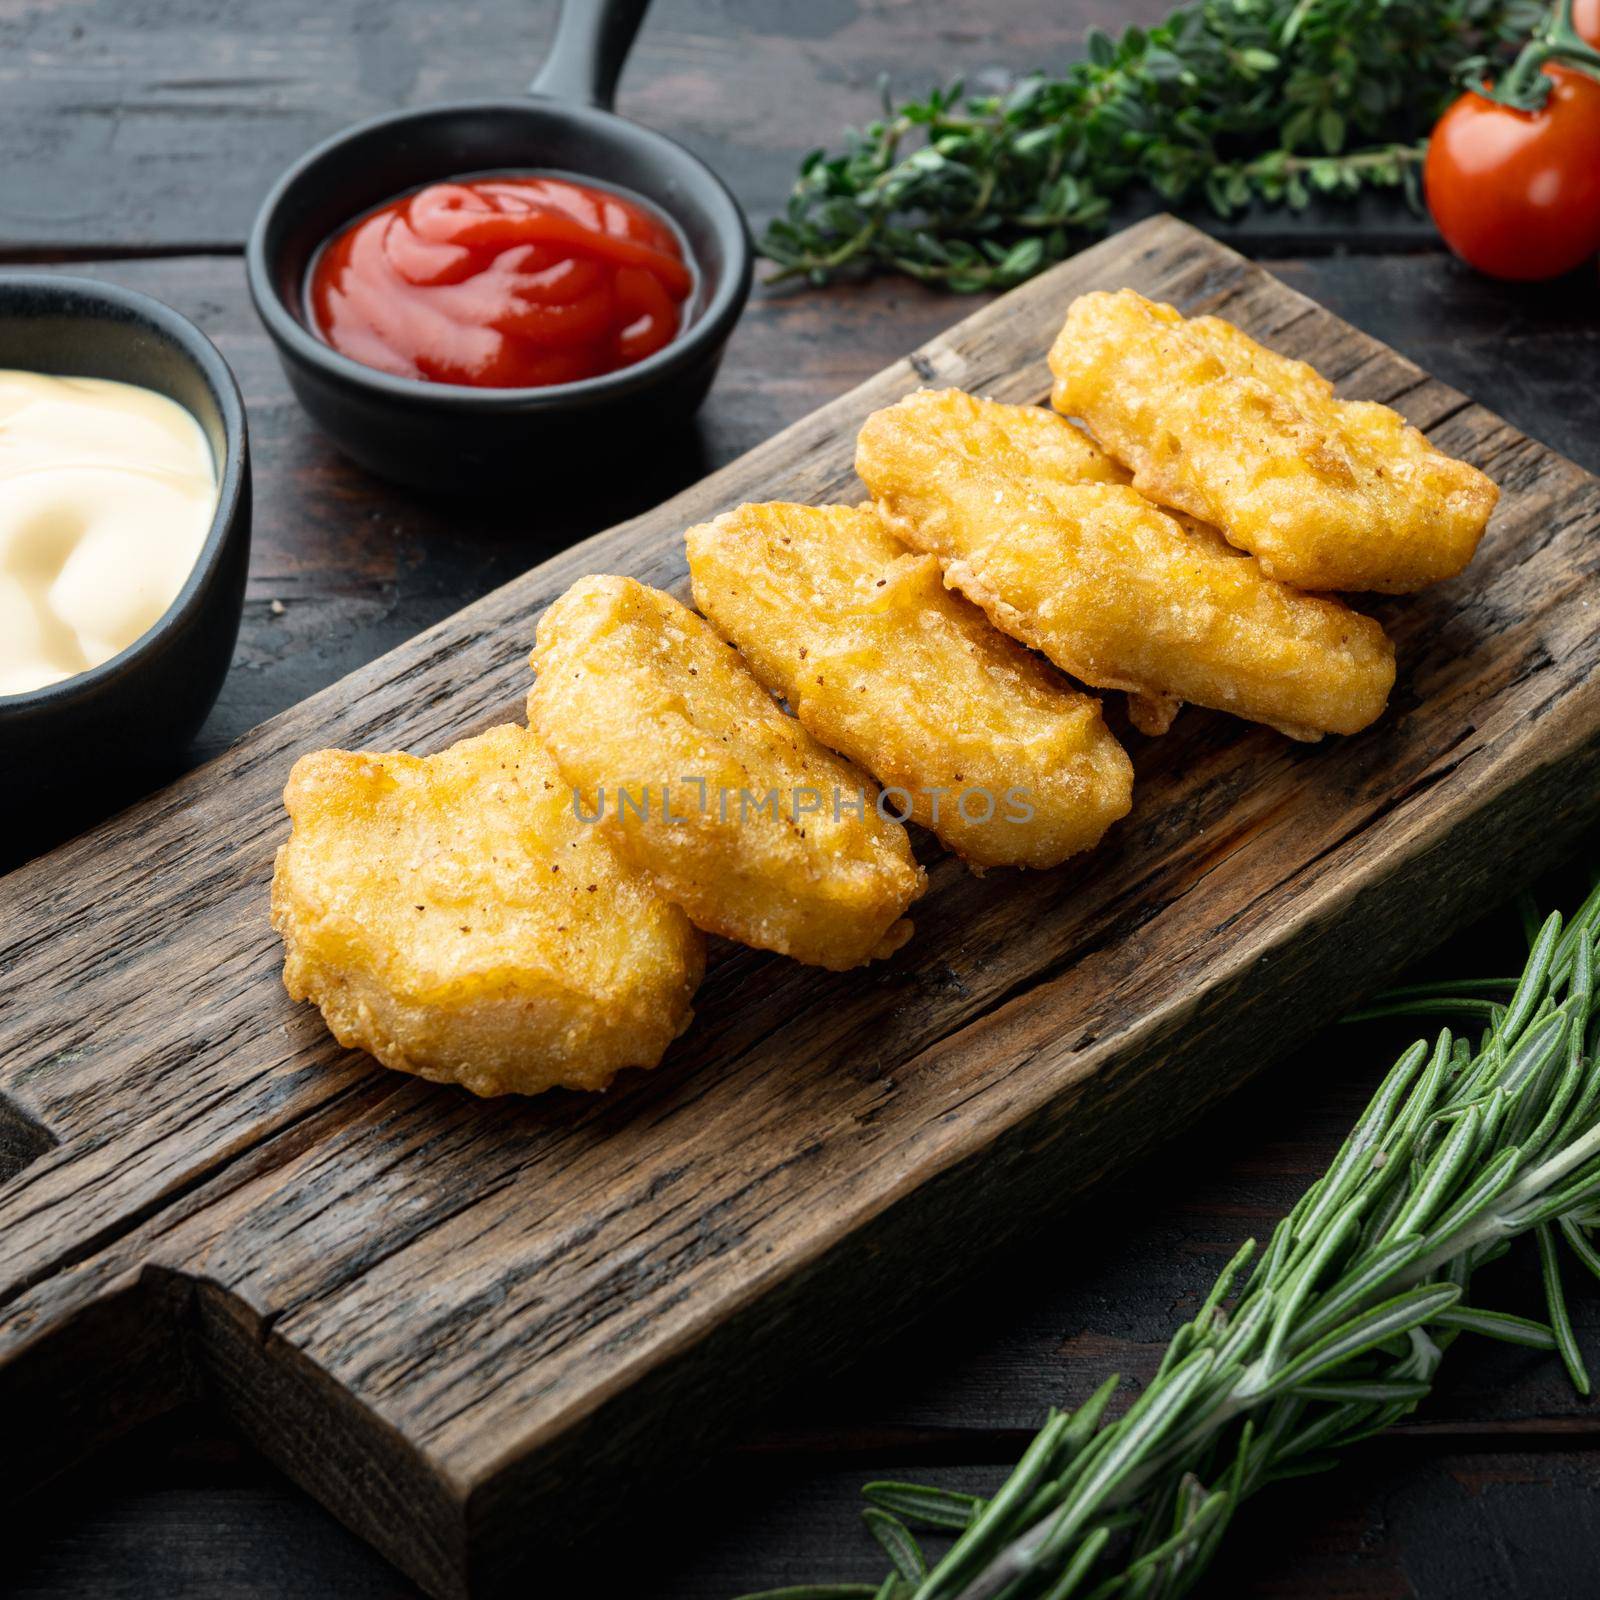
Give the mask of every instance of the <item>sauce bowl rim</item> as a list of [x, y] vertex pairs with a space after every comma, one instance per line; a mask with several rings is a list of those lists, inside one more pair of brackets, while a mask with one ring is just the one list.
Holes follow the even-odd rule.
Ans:
[[217, 473], [217, 501], [206, 536], [181, 589], [160, 616], [139, 637], [105, 661], [54, 683], [14, 694], [0, 694], [0, 720], [22, 713], [63, 706], [95, 695], [102, 685], [123, 675], [145, 658], [160, 654], [177, 624], [203, 608], [212, 578], [235, 535], [247, 470], [248, 438], [245, 408], [234, 374], [212, 341], [191, 319], [147, 293], [96, 279], [64, 274], [8, 270], [0, 274], [0, 321], [16, 314], [6, 303], [13, 290], [60, 300], [51, 312], [91, 320], [126, 312], [151, 325], [189, 361], [209, 387], [220, 413], [224, 446], [223, 459], [214, 463]]
[[[245, 250], [247, 282], [256, 310], [276, 343], [329, 378], [353, 384], [403, 404], [483, 414], [575, 410], [644, 388], [699, 359], [707, 347], [725, 343], [748, 297], [754, 273], [754, 251], [744, 213], [724, 181], [701, 158], [667, 135], [608, 110], [551, 97], [526, 95], [455, 100], [380, 114], [346, 128], [314, 146], [280, 176], [258, 210]], [[267, 252], [267, 231], [293, 189], [328, 155], [359, 138], [395, 125], [473, 113], [506, 111], [521, 114], [547, 109], [553, 116], [589, 127], [657, 154], [706, 185], [711, 205], [695, 204], [707, 212], [719, 237], [733, 247], [699, 317], [663, 348], [635, 364], [569, 383], [529, 387], [483, 387], [435, 382], [385, 373], [343, 354], [312, 331], [286, 303]], [[681, 232], [684, 219], [654, 195], [636, 189], [641, 198], [666, 213]], [[569, 166], [563, 169], [575, 178], [605, 184], [610, 179]], [[696, 272], [706, 276], [702, 262], [693, 262]]]

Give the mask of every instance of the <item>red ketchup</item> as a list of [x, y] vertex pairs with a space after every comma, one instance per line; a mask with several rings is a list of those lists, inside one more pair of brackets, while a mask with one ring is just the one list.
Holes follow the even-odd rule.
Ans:
[[343, 228], [319, 253], [309, 283], [310, 308], [319, 332], [336, 350], [366, 365], [399, 376], [478, 387], [534, 387], [572, 382], [633, 365], [675, 338], [693, 279], [673, 230], [658, 215], [613, 192], [551, 177], [493, 177], [435, 184], [397, 199]]

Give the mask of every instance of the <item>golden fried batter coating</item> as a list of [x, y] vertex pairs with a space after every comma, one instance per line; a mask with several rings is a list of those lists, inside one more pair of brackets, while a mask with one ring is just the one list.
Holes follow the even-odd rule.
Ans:
[[973, 865], [1048, 867], [1092, 846], [1131, 806], [1132, 765], [1102, 721], [1098, 703], [1071, 686], [1040, 659], [994, 629], [977, 608], [944, 588], [935, 557], [912, 553], [889, 534], [869, 507], [748, 504], [688, 531], [687, 542], [695, 602], [722, 634], [736, 643], [762, 684], [787, 700], [799, 721], [817, 738], [869, 770], [903, 808]]
[[1264, 348], [1227, 322], [1211, 316], [1187, 320], [1177, 310], [1125, 290], [1084, 294], [1073, 303], [1050, 353], [1055, 409], [1084, 421], [1102, 445], [1130, 468], [1139, 491], [1221, 528], [1231, 542], [1255, 554], [1266, 574], [1305, 589], [1410, 592], [1455, 575], [1469, 563], [1499, 495], [1496, 485], [1476, 468], [1441, 453], [1391, 408], [1371, 402], [1339, 401], [1315, 369]]
[[489, 1095], [563, 1087], [600, 1090], [625, 1066], [653, 1067], [691, 1018], [691, 999], [703, 973], [704, 941], [680, 909], [659, 897], [644, 876], [620, 863], [595, 830], [573, 818], [568, 791], [548, 754], [524, 728], [503, 725], [430, 757], [321, 750], [297, 761], [284, 794], [294, 831], [278, 852], [272, 890], [272, 922], [287, 947], [283, 981], [293, 999], [314, 1001], [341, 1045], [365, 1049], [389, 1067]]
[[[1208, 528], [1169, 516], [1108, 473], [1098, 450], [1069, 423], [1040, 408], [1003, 405], [954, 391], [920, 391], [869, 418], [858, 439], [857, 467], [890, 531], [913, 547], [938, 556], [946, 583], [980, 605], [995, 624], [1092, 686], [1134, 693], [1141, 726], [1161, 726], [1177, 699], [1225, 710], [1302, 739], [1364, 728], [1382, 712], [1394, 675], [1393, 648], [1377, 623], [1330, 598], [1305, 595], [1272, 579]], [[1081, 482], [1071, 464], [1081, 459], [1100, 481]]]
[[912, 932], [902, 913], [926, 886], [902, 825], [878, 810], [878, 790], [864, 774], [825, 748], [774, 703], [733, 648], [674, 598], [625, 577], [591, 576], [576, 583], [543, 615], [531, 664], [539, 675], [528, 701], [530, 722], [608, 840], [705, 930], [839, 971], [894, 952]]

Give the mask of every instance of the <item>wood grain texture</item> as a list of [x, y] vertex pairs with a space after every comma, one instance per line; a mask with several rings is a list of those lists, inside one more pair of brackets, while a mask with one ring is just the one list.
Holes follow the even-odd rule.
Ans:
[[[270, 1452], [435, 1594], [494, 1593], [597, 1512], [622, 1469], [635, 1489], [722, 1433], [741, 1400], [861, 1352], [990, 1247], [1149, 1149], [1509, 882], [1560, 852], [1593, 812], [1600, 706], [1585, 599], [1600, 511], [1594, 480], [1189, 228], [1159, 219], [1104, 243], [995, 305], [661, 508], [556, 558], [255, 732], [216, 762], [99, 831], [8, 877], [0, 891], [0, 1093], [55, 1140], [0, 1188], [0, 1397], [32, 1454], [5, 1460], [16, 1477], [65, 1461], [116, 1425], [189, 1392], [217, 1393]], [[436, 748], [517, 705], [533, 617], [576, 574], [611, 568], [670, 586], [682, 579], [681, 528], [745, 497], [828, 498], [851, 492], [850, 441], [863, 414], [922, 381], [951, 382], [1016, 401], [1044, 394], [1043, 348], [1073, 292], [1122, 284], [1223, 316], [1329, 372], [1346, 392], [1389, 401], [1503, 483], [1503, 507], [1468, 578], [1378, 610], [1400, 644], [1403, 677], [1389, 717], [1363, 737], [1309, 749], [1193, 711], [1166, 740], [1136, 745], [1137, 809], [1106, 850], [1060, 873], [978, 880], [937, 858], [916, 941], [884, 968], [833, 977], [725, 950], [702, 992], [698, 1022], [661, 1071], [594, 1103], [559, 1097], [508, 1109], [392, 1078], [341, 1051], [280, 993], [263, 889], [282, 821], [276, 794], [293, 756], [320, 743]], [[126, 1417], [103, 1416], [105, 1394], [129, 1395]]]
[[[1395, 1437], [1355, 1449], [1342, 1472], [1276, 1487], [1243, 1511], [1200, 1598], [1214, 1600], [1576, 1600], [1592, 1591], [1600, 1453], [1535, 1443], [1488, 1452], [1473, 1445]], [[39, 1498], [0, 1585], [8, 1600], [154, 1595], [169, 1600], [416, 1600], [421, 1592], [241, 1446], [236, 1438], [183, 1413], [144, 1432]], [[713, 1467], [676, 1516], [631, 1519], [628, 1539], [599, 1548], [568, 1591], [663, 1600], [724, 1600], [759, 1586], [821, 1581], [870, 1581], [882, 1575], [882, 1557], [859, 1517], [861, 1481], [872, 1476], [907, 1476], [970, 1492], [993, 1490], [1007, 1470], [998, 1460], [958, 1467], [892, 1451], [864, 1458], [842, 1451], [828, 1457], [739, 1455]]]
[[[1124, 1183], [1095, 1194], [1068, 1228], [1049, 1230], [1029, 1248], [997, 1254], [990, 1268], [849, 1381], [821, 1385], [748, 1422], [742, 1444], [629, 1520], [627, 1541], [600, 1540], [584, 1555], [612, 1592], [666, 1600], [716, 1600], [775, 1584], [873, 1575], [877, 1551], [859, 1517], [861, 1483], [875, 1477], [935, 1477], [955, 1488], [984, 1489], [997, 1482], [1050, 1402], [1081, 1396], [1111, 1368], [1141, 1379], [1177, 1318], [1190, 1311], [1243, 1234], [1264, 1235], [1327, 1161], [1404, 1032], [1371, 1027], [1326, 1029], [1285, 1071], [1261, 1078]], [[1600, 1418], [1574, 1396], [1554, 1358], [1479, 1338], [1456, 1344], [1425, 1410], [1406, 1428], [1353, 1454], [1339, 1473], [1273, 1487], [1230, 1538], [1207, 1600], [1331, 1600], [1544, 1600], [1587, 1594], [1593, 1571], [1592, 1499], [1600, 1470]], [[242, 1445], [235, 1431], [195, 1408], [164, 1417], [32, 1497], [26, 1535], [0, 1574], [5, 1600], [78, 1600], [85, 1595], [164, 1600], [412, 1600], [418, 1591]], [[1501, 916], [1450, 941], [1474, 971], [1517, 958], [1513, 918]], [[1483, 1300], [1509, 1310], [1538, 1306], [1537, 1270], [1527, 1258], [1485, 1276]], [[1591, 1367], [1600, 1357], [1600, 1297], [1572, 1282], [1579, 1338]]]
[[[250, 729], [522, 572], [553, 551], [652, 507], [858, 383], [979, 307], [983, 301], [886, 278], [827, 291], [757, 292], [736, 329], [707, 405], [682, 427], [641, 442], [626, 474], [603, 472], [577, 484], [542, 483], [536, 511], [523, 500], [461, 504], [414, 496], [370, 477], [338, 454], [295, 403], [248, 299], [240, 264], [230, 256], [76, 262], [64, 268], [156, 295], [198, 322], [236, 372], [249, 408], [256, 482], [251, 571], [238, 653], [217, 706], [184, 766], [215, 756]], [[1600, 353], [1591, 280], [1581, 273], [1551, 285], [1508, 285], [1481, 278], [1445, 253], [1276, 261], [1270, 270], [1366, 332], [1398, 348], [1455, 389], [1491, 397], [1506, 420], [1594, 471], [1600, 467], [1589, 393]]]
[[[8, 155], [7, 181], [0, 187], [0, 262], [93, 255], [236, 250], [275, 177], [314, 144], [362, 117], [452, 99], [518, 95], [533, 75], [553, 27], [556, 0], [508, 0], [445, 8], [416, 0], [359, 0], [321, 9], [297, 0], [198, 6], [191, 0], [34, 0], [0, 7], [0, 146]], [[964, 68], [969, 84], [987, 91], [1030, 71], [1059, 71], [1082, 56], [1087, 25], [1116, 30], [1165, 18], [1169, 0], [1076, 0], [1068, 5], [997, 8], [983, 0], [939, 0], [937, 7], [852, 0], [739, 0], [655, 0], [622, 80], [619, 110], [683, 141], [726, 179], [759, 224], [782, 209], [802, 152], [878, 115], [880, 75], [902, 96], [921, 96]], [[1301, 249], [1426, 247], [1432, 226], [1393, 194], [1374, 193], [1353, 204], [1316, 204], [1300, 215], [1277, 207], [1224, 221], [1199, 208], [1207, 226], [1257, 249], [1290, 239]]]
[[[1406, 1441], [1385, 1441], [1353, 1451], [1348, 1471], [1281, 1488], [1246, 1507], [1232, 1527], [1216, 1565], [1196, 1593], [1200, 1600], [1578, 1600], [1592, 1591], [1592, 1554], [1600, 1523], [1590, 1496], [1600, 1487], [1600, 1458], [1537, 1448], [1490, 1456], [1469, 1450], [1420, 1451]], [[730, 1481], [721, 1505], [728, 1515], [686, 1558], [660, 1560], [635, 1592], [660, 1600], [727, 1600], [753, 1583], [868, 1582], [881, 1579], [886, 1566], [871, 1536], [859, 1523], [861, 1469], [846, 1463], [808, 1471], [792, 1462], [743, 1463], [743, 1483]], [[888, 1458], [883, 1473], [980, 1493], [990, 1493], [1005, 1479], [1005, 1466], [960, 1470], [910, 1465]], [[1539, 1518], [1541, 1505], [1570, 1494], [1575, 1513], [1562, 1524]]]

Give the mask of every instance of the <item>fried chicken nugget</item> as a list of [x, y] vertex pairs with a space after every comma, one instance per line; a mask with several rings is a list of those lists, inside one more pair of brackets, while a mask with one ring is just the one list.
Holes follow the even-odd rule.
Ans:
[[1332, 386], [1311, 367], [1264, 348], [1231, 324], [1210, 316], [1187, 320], [1175, 309], [1126, 290], [1085, 294], [1073, 303], [1050, 353], [1055, 409], [1084, 421], [1104, 448], [1132, 469], [1134, 486], [1152, 498], [1219, 527], [1230, 541], [1257, 556], [1266, 574], [1305, 589], [1410, 592], [1455, 575], [1470, 562], [1498, 498], [1498, 487], [1480, 471], [1435, 449], [1419, 431], [1386, 405], [1333, 399]]
[[776, 705], [735, 651], [702, 619], [671, 597], [628, 578], [590, 575], [552, 604], [539, 624], [531, 663], [539, 675], [528, 700], [529, 720], [603, 835], [704, 930], [839, 971], [894, 952], [912, 932], [901, 913], [926, 887], [903, 826], [878, 810], [878, 791], [864, 774], [821, 745]]
[[688, 531], [687, 544], [695, 603], [721, 633], [736, 643], [761, 683], [785, 700], [811, 734], [868, 770], [953, 850], [974, 865], [1048, 867], [1092, 846], [1131, 805], [1132, 765], [1101, 719], [1099, 704], [994, 628], [976, 607], [943, 587], [936, 558], [906, 551], [869, 508], [766, 504], [744, 506]]
[[[1393, 648], [1378, 623], [1329, 598], [1306, 595], [1267, 577], [1253, 559], [1232, 549], [1211, 529], [1179, 521], [1145, 500], [1077, 428], [1042, 408], [1004, 405], [955, 391], [920, 391], [869, 417], [858, 438], [857, 467], [890, 531], [912, 547], [938, 556], [946, 582], [982, 607], [996, 625], [1090, 685], [1137, 694], [1145, 717], [1169, 716], [1175, 701], [1189, 701], [1267, 724], [1298, 740], [1358, 731], [1381, 714], [1394, 678]], [[1094, 481], [1081, 481], [1078, 463]]]
[[428, 757], [321, 750], [296, 762], [284, 795], [294, 831], [276, 855], [271, 921], [285, 943], [284, 983], [293, 999], [314, 1001], [341, 1045], [365, 1049], [388, 1067], [465, 1087], [476, 1094], [535, 1093], [551, 1088], [603, 1089], [624, 1066], [652, 1067], [691, 1019], [691, 1001], [704, 967], [704, 940], [681, 910], [658, 896], [643, 875], [623, 865], [594, 830], [576, 820], [555, 763], [526, 729], [508, 724]]

